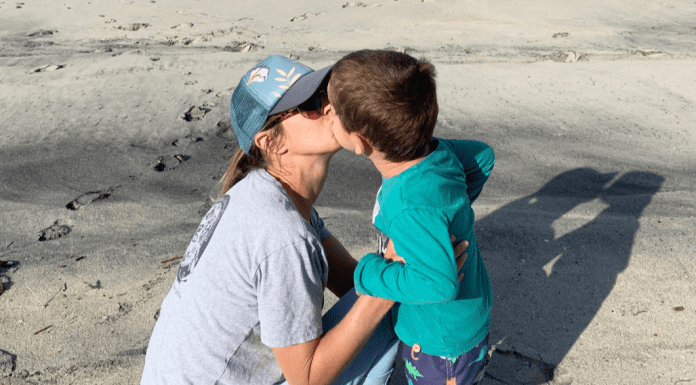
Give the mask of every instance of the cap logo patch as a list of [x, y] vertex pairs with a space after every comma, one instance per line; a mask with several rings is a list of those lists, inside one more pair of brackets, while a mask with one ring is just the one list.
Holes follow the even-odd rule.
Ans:
[[[275, 78], [276, 81], [286, 84], [280, 84], [278, 87], [284, 90], [288, 90], [301, 76], [300, 73], [293, 75], [295, 68], [294, 66], [288, 73], [280, 69], [276, 69], [279, 75], [284, 76], [282, 77]], [[282, 95], [276, 92], [271, 92], [271, 94], [279, 98]]]
[[247, 86], [254, 82], [258, 82], [260, 83], [264, 82], [267, 78], [270, 70], [268, 67], [264, 66], [260, 66], [253, 69], [252, 69], [250, 73], [250, 77], [247, 83]]

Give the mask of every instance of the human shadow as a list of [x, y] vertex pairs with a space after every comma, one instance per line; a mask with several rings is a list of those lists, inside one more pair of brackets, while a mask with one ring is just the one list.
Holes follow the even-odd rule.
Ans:
[[[560, 173], [535, 193], [506, 205], [477, 221], [477, 240], [490, 275], [494, 294], [491, 343], [505, 338], [509, 343], [492, 358], [508, 362], [508, 368], [500, 367], [488, 376], [509, 383], [541, 384], [553, 380], [555, 369], [588, 326], [614, 286], [617, 277], [628, 265], [641, 214], [661, 186], [664, 178], [653, 173], [634, 171], [621, 175], [615, 180], [617, 173], [602, 173], [586, 167]], [[524, 363], [526, 370], [515, 370], [509, 367], [516, 361]]]

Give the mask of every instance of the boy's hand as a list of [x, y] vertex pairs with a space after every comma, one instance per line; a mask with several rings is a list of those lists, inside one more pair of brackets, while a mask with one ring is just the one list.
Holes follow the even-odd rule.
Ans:
[[[462, 241], [456, 244], [453, 244], [454, 248], [454, 253], [457, 263], [457, 272], [461, 269], [465, 263], [468, 257], [468, 253], [466, 251], [469, 245], [468, 241]], [[393, 243], [391, 239], [389, 239], [384, 255], [384, 258], [388, 260], [393, 262], [397, 262], [406, 263], [404, 259], [400, 256], [396, 254]], [[458, 276], [460, 283], [463, 278], [465, 274], [461, 273]], [[455, 241], [455, 235], [450, 235], [451, 242]]]

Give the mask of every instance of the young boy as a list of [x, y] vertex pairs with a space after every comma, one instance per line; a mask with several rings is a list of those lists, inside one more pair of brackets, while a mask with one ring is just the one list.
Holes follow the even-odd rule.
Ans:
[[[406, 263], [394, 263], [375, 253], [364, 255], [354, 273], [355, 287], [358, 293], [390, 299], [399, 303], [392, 310], [396, 333], [403, 343], [402, 352], [409, 384], [474, 384], [482, 378], [490, 325], [491, 289], [489, 278], [478, 248], [474, 232], [474, 215], [471, 204], [478, 196], [493, 167], [494, 157], [492, 149], [484, 143], [471, 140], [445, 140], [432, 137], [438, 112], [434, 67], [428, 62], [397, 52], [364, 50], [347, 55], [334, 65], [328, 90], [329, 101], [336, 116], [332, 124], [335, 137], [344, 148], [369, 157], [383, 177], [373, 213], [373, 223], [383, 234], [383, 239], [391, 238], [397, 253]], [[459, 273], [457, 269], [449, 234], [469, 242], [468, 258]], [[458, 281], [458, 273], [464, 274], [462, 281]]]

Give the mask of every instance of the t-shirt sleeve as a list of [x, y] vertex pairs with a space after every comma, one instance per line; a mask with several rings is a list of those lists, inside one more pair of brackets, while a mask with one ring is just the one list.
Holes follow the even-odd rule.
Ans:
[[495, 157], [493, 149], [487, 144], [483, 142], [475, 140], [452, 140], [448, 142], [453, 146], [454, 151], [462, 165], [466, 174], [467, 194], [472, 204], [480, 194], [484, 185], [492, 171], [495, 161]]
[[454, 299], [458, 296], [459, 284], [455, 260], [446, 222], [438, 210], [416, 209], [409, 209], [398, 215], [392, 222], [388, 230], [398, 255], [404, 258], [407, 263], [391, 262], [374, 253], [368, 254], [361, 258], [354, 274], [355, 289], [360, 293], [388, 299], [407, 304], [443, 303]]
[[311, 220], [311, 224], [317, 233], [319, 237], [321, 242], [322, 242], [331, 236], [331, 234], [327, 228], [325, 227], [323, 219], [319, 215], [313, 207], [312, 207], [310, 215]]
[[315, 239], [305, 239], [286, 246], [270, 255], [260, 263], [253, 281], [256, 287], [261, 339], [264, 344], [271, 347], [283, 347], [313, 340], [322, 334], [321, 314], [323, 299], [323, 269], [320, 253], [321, 244]]

